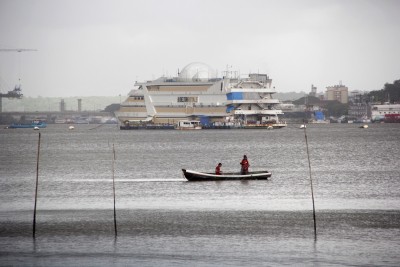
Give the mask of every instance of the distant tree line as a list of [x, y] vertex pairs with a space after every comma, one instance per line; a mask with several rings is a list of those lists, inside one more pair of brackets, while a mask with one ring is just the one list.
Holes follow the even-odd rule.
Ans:
[[306, 96], [292, 102], [293, 104], [298, 105], [308, 105], [319, 106], [325, 109], [326, 113], [324, 114], [328, 117], [332, 116], [336, 117], [340, 117], [342, 115], [346, 115], [348, 112], [348, 104], [343, 104], [336, 100], [320, 100], [319, 98], [312, 96]]
[[395, 103], [400, 103], [400, 80], [397, 80], [392, 83], [394, 84], [387, 83], [385, 84], [383, 89], [379, 90], [372, 91], [368, 94], [369, 98], [372, 102], [382, 102], [382, 103], [386, 102]]

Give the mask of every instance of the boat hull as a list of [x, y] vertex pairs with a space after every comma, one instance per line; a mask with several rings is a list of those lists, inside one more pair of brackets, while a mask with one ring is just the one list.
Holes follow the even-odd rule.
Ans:
[[120, 130], [171, 130], [175, 129], [174, 125], [170, 125], [152, 124], [148, 124], [144, 125], [120, 125]]
[[7, 127], [11, 129], [24, 128], [46, 128], [47, 126], [47, 124], [43, 123], [39, 124], [13, 124]]
[[185, 177], [188, 181], [212, 181], [235, 180], [266, 180], [271, 177], [271, 173], [267, 171], [263, 171], [249, 172], [248, 174], [244, 175], [243, 175], [239, 173], [224, 173], [221, 175], [217, 175], [213, 173], [206, 173], [198, 172], [190, 170], [182, 169], [182, 171]]
[[273, 124], [258, 124], [260, 125], [255, 124], [251, 124], [243, 125], [242, 128], [247, 129], [268, 129], [266, 130], [275, 129], [279, 129], [287, 126], [287, 124], [285, 123], [275, 123]]

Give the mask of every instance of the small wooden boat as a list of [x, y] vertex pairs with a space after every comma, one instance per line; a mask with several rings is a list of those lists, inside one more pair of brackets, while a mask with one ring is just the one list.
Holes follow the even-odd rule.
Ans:
[[260, 171], [248, 172], [250, 173], [244, 175], [239, 173], [224, 173], [220, 175], [216, 175], [215, 173], [207, 173], [194, 171], [190, 170], [182, 169], [182, 171], [185, 177], [188, 181], [211, 181], [234, 180], [267, 180], [272, 175], [270, 172], [266, 171]]

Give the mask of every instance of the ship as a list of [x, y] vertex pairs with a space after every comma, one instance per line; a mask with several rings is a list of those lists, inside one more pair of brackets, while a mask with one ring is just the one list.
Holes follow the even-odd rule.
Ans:
[[371, 121], [374, 122], [400, 122], [400, 104], [391, 104], [387, 102], [381, 105], [372, 105], [371, 112]]
[[244, 78], [240, 78], [239, 72], [225, 71], [223, 77], [218, 77], [217, 72], [205, 63], [195, 62], [187, 65], [178, 73], [177, 77], [167, 77], [163, 76], [154, 80], [143, 82], [136, 82], [133, 89], [129, 93], [127, 99], [121, 103], [120, 109], [115, 113], [120, 125], [120, 129], [152, 129], [157, 128], [162, 129], [171, 125], [176, 125], [181, 121], [200, 121], [202, 129], [251, 128], [281, 128], [287, 125], [278, 117], [284, 113], [278, 108], [280, 100], [272, 98], [276, 88], [271, 88], [272, 81], [267, 74], [250, 74]]

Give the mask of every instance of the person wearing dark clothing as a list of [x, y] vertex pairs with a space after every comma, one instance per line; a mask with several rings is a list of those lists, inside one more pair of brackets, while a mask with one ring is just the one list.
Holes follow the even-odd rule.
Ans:
[[221, 169], [222, 163], [218, 163], [217, 167], [216, 165], [215, 174], [217, 175], [221, 175], [222, 173]]
[[250, 165], [249, 163], [246, 155], [244, 155], [242, 161], [240, 162], [241, 166], [241, 174], [248, 174], [248, 169]]

